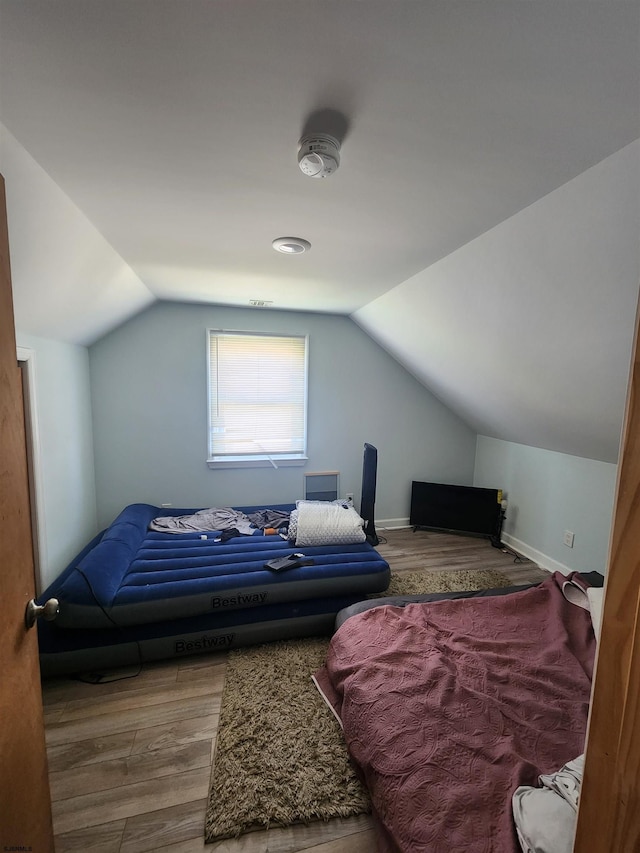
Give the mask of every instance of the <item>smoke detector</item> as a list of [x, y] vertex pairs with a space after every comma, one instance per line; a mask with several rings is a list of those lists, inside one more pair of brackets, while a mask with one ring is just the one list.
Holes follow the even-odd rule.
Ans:
[[299, 142], [298, 155], [298, 163], [301, 170], [305, 175], [315, 178], [324, 178], [336, 171], [340, 162], [340, 142], [334, 137], [328, 134], [321, 134], [317, 133], [304, 136]]

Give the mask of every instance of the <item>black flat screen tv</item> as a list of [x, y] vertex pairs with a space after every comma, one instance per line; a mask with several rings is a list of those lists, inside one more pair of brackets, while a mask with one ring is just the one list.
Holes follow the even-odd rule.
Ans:
[[496, 489], [481, 488], [426, 482], [413, 481], [412, 486], [410, 514], [410, 524], [414, 529], [423, 528], [464, 533], [492, 538], [500, 536], [501, 502], [501, 492]]

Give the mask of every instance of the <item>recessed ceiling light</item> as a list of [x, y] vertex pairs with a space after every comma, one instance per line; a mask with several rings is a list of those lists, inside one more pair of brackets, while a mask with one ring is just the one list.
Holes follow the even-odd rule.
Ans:
[[282, 237], [273, 240], [272, 245], [276, 251], [286, 254], [300, 254], [310, 249], [311, 245], [310, 242], [304, 239], [295, 237]]

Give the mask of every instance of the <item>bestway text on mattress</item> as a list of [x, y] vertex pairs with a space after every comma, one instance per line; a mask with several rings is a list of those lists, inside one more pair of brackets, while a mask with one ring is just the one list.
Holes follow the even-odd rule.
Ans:
[[268, 592], [258, 593], [240, 594], [228, 597], [212, 597], [212, 610], [228, 607], [248, 606], [262, 604], [267, 600], [268, 596]]
[[180, 654], [201, 651], [221, 647], [230, 647], [234, 641], [235, 633], [223, 635], [204, 635], [198, 639], [190, 640], [178, 640], [175, 644], [175, 653]]

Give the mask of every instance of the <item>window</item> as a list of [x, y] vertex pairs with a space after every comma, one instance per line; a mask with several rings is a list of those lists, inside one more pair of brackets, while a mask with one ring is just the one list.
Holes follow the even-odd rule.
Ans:
[[239, 465], [301, 464], [306, 458], [307, 339], [303, 336], [289, 336], [208, 330], [209, 440], [209, 466], [216, 467]]

